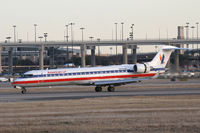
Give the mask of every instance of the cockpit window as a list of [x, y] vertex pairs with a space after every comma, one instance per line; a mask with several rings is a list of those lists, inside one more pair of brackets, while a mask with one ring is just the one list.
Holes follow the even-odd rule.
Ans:
[[33, 77], [33, 74], [25, 74], [20, 77], [22, 78], [29, 78]]

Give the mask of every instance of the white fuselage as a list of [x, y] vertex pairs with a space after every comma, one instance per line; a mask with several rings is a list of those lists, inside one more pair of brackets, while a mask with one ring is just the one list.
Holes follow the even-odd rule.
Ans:
[[31, 87], [44, 86], [65, 85], [94, 85], [95, 80], [96, 81], [103, 81], [120, 80], [122, 79], [133, 78], [150, 77], [155, 75], [157, 70], [154, 70], [147, 73], [135, 73], [133, 69], [134, 64], [126, 64], [122, 65], [118, 65], [99, 67], [78, 68], [67, 68], [59, 69], [39, 70], [33, 70], [25, 73], [23, 77], [18, 78], [14, 80], [13, 85], [17, 87]]

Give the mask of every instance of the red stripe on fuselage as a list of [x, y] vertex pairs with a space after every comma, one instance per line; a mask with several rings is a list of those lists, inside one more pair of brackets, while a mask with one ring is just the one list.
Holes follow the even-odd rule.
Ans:
[[105, 76], [91, 77], [75, 78], [70, 78], [56, 79], [52, 79], [40, 80], [24, 81], [17, 81], [13, 82], [13, 85], [22, 84], [30, 84], [39, 83], [43, 83], [58, 82], [71, 81], [75, 81], [90, 80], [102, 79], [106, 79], [121, 78], [130, 78], [135, 77], [133, 78], [140, 77], [146, 77], [153, 76], [156, 74], [154, 73], [149, 73], [147, 74], [143, 74], [129, 75], [125, 75], [109, 76]]

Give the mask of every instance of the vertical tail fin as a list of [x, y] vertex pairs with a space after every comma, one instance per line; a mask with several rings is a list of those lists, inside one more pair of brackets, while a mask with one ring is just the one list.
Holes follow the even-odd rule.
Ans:
[[168, 61], [172, 52], [175, 50], [186, 49], [184, 48], [180, 48], [173, 46], [163, 46], [153, 59], [150, 63], [149, 61], [149, 65], [153, 67], [154, 68], [165, 68]]

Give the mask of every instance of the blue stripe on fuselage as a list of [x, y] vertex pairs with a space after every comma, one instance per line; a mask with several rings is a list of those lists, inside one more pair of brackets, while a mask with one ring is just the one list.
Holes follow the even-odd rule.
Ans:
[[165, 70], [165, 68], [154, 68], [150, 71], [158, 71]]

